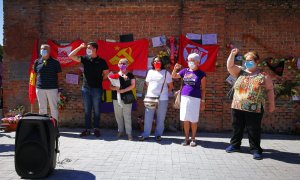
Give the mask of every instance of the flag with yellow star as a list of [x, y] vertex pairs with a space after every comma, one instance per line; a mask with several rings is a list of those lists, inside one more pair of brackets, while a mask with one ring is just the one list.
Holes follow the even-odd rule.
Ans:
[[38, 40], [36, 40], [35, 39], [34, 44], [32, 51], [32, 55], [30, 64], [29, 69], [29, 84], [28, 93], [30, 104], [34, 104], [34, 102], [36, 98], [36, 74], [33, 67], [34, 65], [35, 60], [38, 58]]
[[102, 40], [98, 40], [98, 54], [101, 58], [105, 59], [108, 65], [110, 70], [119, 70], [118, 67], [118, 63], [120, 59], [125, 58], [128, 60], [129, 66], [126, 68], [129, 70], [146, 70], [147, 68], [148, 52], [149, 41], [145, 39], [141, 39], [143, 40], [139, 40], [131, 42], [107, 42]]

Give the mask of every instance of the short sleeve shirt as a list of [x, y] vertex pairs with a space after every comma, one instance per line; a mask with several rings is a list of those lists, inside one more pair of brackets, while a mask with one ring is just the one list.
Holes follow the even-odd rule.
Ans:
[[265, 105], [265, 100], [267, 96], [266, 91], [265, 85], [266, 81], [265, 80], [266, 74], [261, 72], [252, 75], [246, 72], [247, 71], [242, 71], [241, 75], [238, 78], [234, 85], [234, 89], [235, 89], [231, 108], [245, 111], [259, 113], [261, 113], [261, 111]]
[[[172, 82], [172, 78], [170, 74], [167, 70], [155, 71], [157, 70], [149, 70], [147, 74], [146, 80], [145, 80], [148, 84], [147, 92], [146, 96], [151, 97], [159, 97], [160, 95], [160, 100], [168, 100], [168, 88], [167, 84], [171, 83]], [[163, 83], [165, 78], [165, 72], [166, 74], [166, 80], [163, 88], [162, 93], [160, 93], [162, 88]]]
[[180, 70], [179, 74], [183, 79], [183, 85], [181, 95], [189, 96], [197, 98], [201, 98], [201, 79], [207, 75], [202, 71], [201, 70], [189, 71], [188, 68], [187, 68]]
[[108, 66], [106, 62], [101, 58], [97, 56], [96, 58], [92, 58], [88, 56], [83, 56], [82, 55], [81, 60], [82, 65], [83, 63], [84, 69], [83, 86], [86, 86], [92, 88], [102, 88], [103, 75], [102, 74], [104, 70], [108, 70]]
[[[131, 80], [136, 78], [134, 76], [131, 72], [128, 72], [126, 76], [127, 76], [126, 80], [124, 77], [120, 76], [119, 78], [121, 87], [119, 88], [121, 89], [125, 89], [130, 86], [131, 86]], [[112, 99], [117, 100], [117, 93], [116, 91], [112, 91]], [[121, 94], [121, 98], [127, 94], [132, 93], [133, 93], [132, 90]]]
[[43, 60], [42, 58], [37, 59], [34, 63], [34, 72], [37, 73], [37, 77], [36, 88], [41, 89], [57, 89], [58, 87], [58, 75], [56, 75], [62, 71], [61, 68], [60, 63], [56, 60], [50, 57], [50, 58], [44, 61]]

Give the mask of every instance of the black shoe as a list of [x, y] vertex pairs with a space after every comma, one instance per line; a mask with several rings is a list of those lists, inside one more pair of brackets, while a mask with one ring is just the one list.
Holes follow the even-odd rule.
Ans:
[[142, 136], [138, 136], [138, 140], [140, 141], [144, 141], [146, 138], [145, 137], [141, 135]]
[[155, 140], [157, 141], [161, 141], [162, 140], [161, 136], [156, 136]]
[[253, 159], [258, 160], [262, 160], [263, 158], [261, 153], [259, 153], [255, 152], [254, 154], [253, 152]]
[[89, 136], [91, 134], [90, 130], [87, 130], [87, 129], [83, 131], [80, 135], [80, 137]]
[[97, 128], [94, 129], [94, 134], [96, 137], [100, 137], [100, 130]]
[[228, 153], [236, 152], [240, 152], [240, 148], [236, 148], [231, 145], [229, 146], [224, 150]]

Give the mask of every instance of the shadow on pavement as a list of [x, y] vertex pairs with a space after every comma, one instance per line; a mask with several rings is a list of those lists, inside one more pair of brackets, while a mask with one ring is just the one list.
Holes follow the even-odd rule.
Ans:
[[[115, 141], [120, 140], [114, 135], [116, 134], [105, 134], [107, 133], [103, 134], [103, 132], [100, 137], [96, 137], [92, 134], [88, 136], [80, 137], [79, 135], [80, 133], [73, 134], [75, 133], [72, 132], [60, 132], [60, 136], [71, 138], [75, 138], [89, 140], [98, 140], [111, 141]], [[125, 138], [121, 138], [119, 139], [123, 139]]]
[[14, 138], [13, 136], [8, 135], [5, 133], [0, 132], [0, 139], [1, 137]]
[[265, 159], [271, 159], [288, 163], [293, 164], [300, 164], [300, 153], [298, 153], [284, 152], [272, 149], [264, 149], [264, 151], [263, 155]]
[[64, 169], [55, 169], [53, 173], [47, 178], [45, 179], [50, 180], [62, 180], [71, 179], [88, 180], [94, 180], [97, 178], [93, 174], [89, 172], [76, 170]]
[[15, 150], [15, 145], [13, 144], [0, 144], [0, 153], [7, 152], [14, 152]]
[[[295, 164], [300, 164], [300, 153], [298, 153], [284, 152], [272, 149], [263, 149], [263, 155], [264, 159], [271, 159], [284, 162], [286, 163]], [[226, 154], [225, 149], [229, 144], [229, 143], [210, 141], [206, 141], [200, 140], [198, 143], [198, 145], [204, 148], [208, 148], [224, 150], [224, 154], [225, 152]], [[251, 154], [250, 152], [250, 148], [248, 147], [242, 146], [241, 148], [241, 152], [239, 153]]]

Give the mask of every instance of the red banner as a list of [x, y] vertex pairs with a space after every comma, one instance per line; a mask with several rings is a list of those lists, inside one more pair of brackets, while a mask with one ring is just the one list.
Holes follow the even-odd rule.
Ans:
[[32, 56], [29, 68], [29, 76], [30, 74], [29, 86], [28, 93], [30, 104], [34, 104], [34, 102], [36, 98], [36, 73], [34, 72], [34, 68], [33, 68], [35, 60], [38, 59], [38, 40], [35, 40], [34, 42], [34, 46], [32, 52]]
[[[51, 49], [50, 50], [50, 56], [60, 62], [62, 68], [63, 67], [67, 67], [72, 66], [78, 64], [78, 62], [74, 61], [68, 57], [68, 53], [69, 55], [72, 51], [83, 43], [83, 41], [79, 40], [74, 41], [71, 43], [67, 45], [62, 46], [58, 45], [51, 40], [48, 40], [48, 43]], [[78, 56], [82, 56], [86, 53], [85, 49], [81, 49], [77, 54]]]
[[216, 60], [218, 52], [219, 46], [215, 45], [201, 45], [190, 40], [185, 37], [186, 36], [181, 35], [180, 39], [180, 43], [178, 59], [178, 63], [184, 66], [185, 67], [187, 67], [187, 59], [188, 55], [192, 53], [196, 53], [200, 55], [200, 64], [199, 69], [205, 72], [214, 72], [216, 69]]
[[101, 58], [105, 59], [108, 65], [110, 70], [119, 70], [118, 66], [117, 66], [119, 61], [122, 57], [127, 59], [129, 63], [128, 70], [146, 70], [147, 68], [148, 52], [148, 40], [139, 40], [131, 42], [107, 42], [102, 40], [98, 40], [98, 44], [99, 48], [98, 50], [98, 54]]

